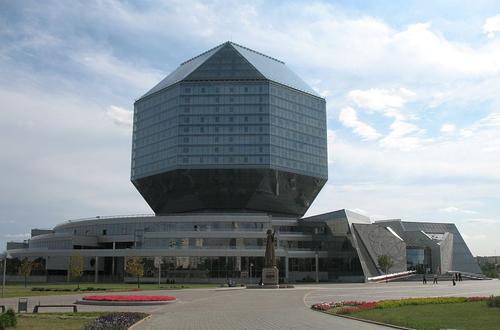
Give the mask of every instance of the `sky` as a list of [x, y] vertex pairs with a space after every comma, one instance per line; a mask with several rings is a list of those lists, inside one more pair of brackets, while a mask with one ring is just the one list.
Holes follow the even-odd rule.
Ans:
[[4, 249], [6, 241], [27, 239], [31, 228], [49, 228], [68, 219], [112, 215], [153, 213], [130, 182], [131, 127], [133, 103], [182, 62], [217, 45], [229, 40], [282, 60], [327, 100], [329, 180], [307, 213], [311, 215], [345, 208], [370, 216], [373, 220], [395, 218], [411, 221], [452, 222], [456, 224], [474, 255], [500, 255], [500, 49], [500, 1], [202, 1], [0, 1], [0, 250]]

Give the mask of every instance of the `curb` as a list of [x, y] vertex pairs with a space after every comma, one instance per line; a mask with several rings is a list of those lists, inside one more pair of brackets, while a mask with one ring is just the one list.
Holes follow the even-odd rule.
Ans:
[[130, 326], [127, 330], [132, 330], [137, 326], [141, 324], [143, 322], [147, 320], [153, 316], [150, 313], [148, 316], [142, 319]]
[[147, 306], [164, 305], [171, 304], [177, 302], [177, 299], [173, 300], [167, 301], [142, 301], [144, 302], [136, 301], [97, 301], [81, 300], [77, 300], [74, 304], [82, 305], [105, 306]]
[[329, 313], [325, 311], [320, 311], [320, 312], [338, 317], [349, 319], [353, 320], [372, 324], [379, 325], [396, 329], [407, 330], [417, 330], [413, 328], [409, 328], [391, 324], [376, 321], [365, 319], [363, 319], [351, 316], [338, 314]]

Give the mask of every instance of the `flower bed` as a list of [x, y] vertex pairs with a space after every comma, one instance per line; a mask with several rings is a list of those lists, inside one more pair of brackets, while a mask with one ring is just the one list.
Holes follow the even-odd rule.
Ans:
[[93, 296], [86, 296], [81, 299], [88, 301], [98, 301], [119, 302], [140, 302], [169, 301], [173, 301], [177, 298], [173, 296], [159, 295], [97, 295]]
[[101, 316], [85, 325], [84, 330], [125, 330], [140, 320], [146, 317], [148, 314], [140, 313], [136, 313], [129, 312], [125, 313], [112, 313], [107, 315]]
[[450, 303], [458, 303], [480, 301], [486, 301], [492, 298], [487, 297], [435, 297], [433, 298], [414, 298], [394, 300], [386, 300], [375, 302], [353, 301], [325, 302], [312, 305], [311, 308], [315, 310], [324, 311], [335, 314], [352, 314], [363, 310], [392, 308], [409, 305], [443, 304]]

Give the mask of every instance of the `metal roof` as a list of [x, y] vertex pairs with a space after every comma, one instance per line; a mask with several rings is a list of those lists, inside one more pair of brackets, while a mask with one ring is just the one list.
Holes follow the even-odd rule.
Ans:
[[143, 98], [174, 84], [184, 79], [204, 63], [222, 48], [227, 45], [232, 47], [242, 56], [258, 71], [267, 79], [300, 91], [319, 97], [322, 97], [308, 85], [297, 75], [286, 66], [284, 62], [232, 42], [226, 42], [199, 55], [189, 60], [184, 62], [175, 70], [140, 98]]

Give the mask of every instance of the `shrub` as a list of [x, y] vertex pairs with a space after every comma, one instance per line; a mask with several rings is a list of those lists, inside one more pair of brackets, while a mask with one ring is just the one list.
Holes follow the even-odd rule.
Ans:
[[345, 307], [340, 307], [336, 310], [336, 314], [340, 314], [342, 315], [355, 313], [360, 311], [360, 308], [356, 306], [343, 306]]
[[500, 308], [500, 296], [493, 296], [493, 295], [488, 298], [487, 303], [488, 307], [495, 307]]
[[435, 304], [456, 303], [460, 303], [467, 302], [469, 298], [463, 297], [434, 297], [432, 298], [412, 298], [396, 300], [387, 300], [379, 302], [377, 308], [382, 308], [380, 309], [398, 307], [410, 305], [420, 305]]
[[17, 323], [15, 312], [12, 309], [8, 309], [7, 312], [4, 313], [0, 315], [0, 329], [4, 329], [10, 327], [15, 327]]

